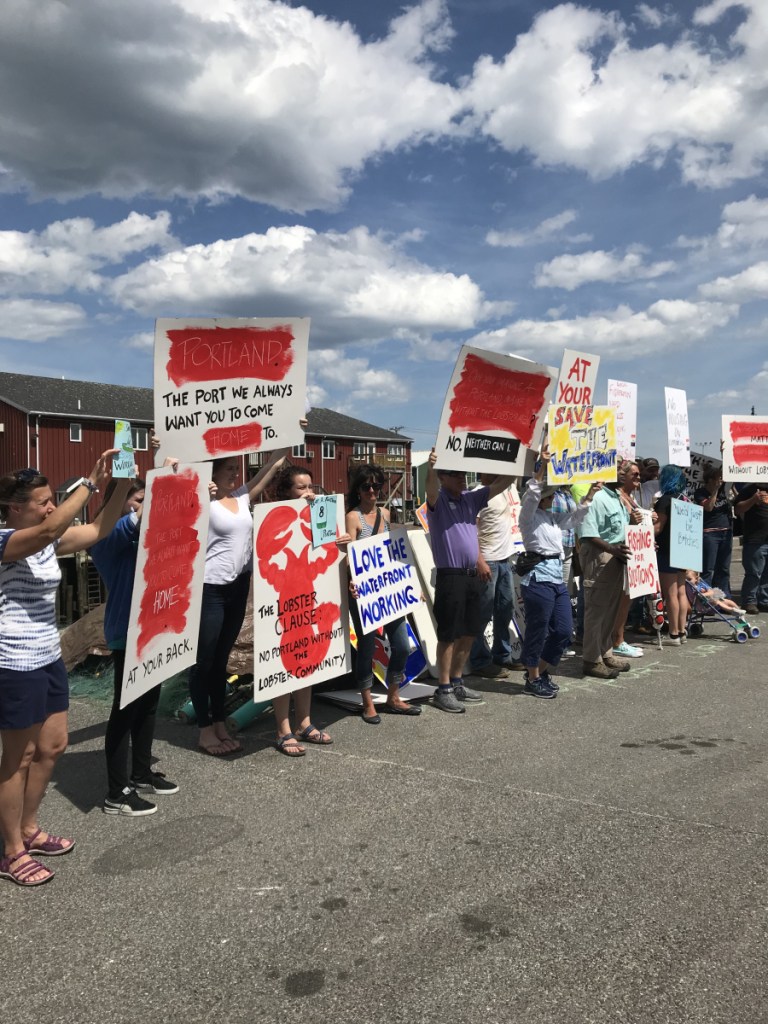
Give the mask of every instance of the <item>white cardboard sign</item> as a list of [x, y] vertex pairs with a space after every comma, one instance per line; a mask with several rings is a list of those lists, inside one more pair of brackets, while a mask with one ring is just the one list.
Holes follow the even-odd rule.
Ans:
[[[254, 564], [253, 587], [254, 629], [254, 702], [269, 700], [302, 687], [334, 678], [345, 673], [349, 664], [349, 636], [345, 626], [348, 615], [345, 558], [334, 541], [313, 548], [310, 505], [305, 499], [257, 505], [254, 511]], [[343, 497], [336, 496], [337, 536], [344, 532]]]
[[682, 390], [664, 387], [668, 437], [669, 463], [681, 467], [686, 467], [690, 465], [690, 446], [687, 401], [686, 391]]
[[616, 447], [619, 457], [634, 460], [636, 456], [637, 408], [637, 385], [633, 383], [609, 379], [607, 386], [607, 405], [615, 410]]
[[305, 318], [265, 318], [259, 319], [160, 319], [156, 321], [154, 363], [154, 406], [155, 426], [164, 450], [186, 461], [196, 461], [273, 449], [303, 443], [300, 421], [305, 412], [305, 402], [309, 321]]
[[147, 475], [134, 585], [132, 597], [120, 707], [123, 708], [155, 686], [196, 663], [210, 505], [208, 490], [210, 465], [181, 465], [175, 470], [171, 467], [150, 471]]
[[628, 524], [626, 530], [626, 541], [631, 553], [627, 564], [628, 594], [631, 599], [642, 596], [656, 594], [660, 589], [654, 533], [651, 517], [649, 516], [639, 525]]
[[565, 348], [558, 378], [554, 404], [589, 406], [597, 404], [595, 394], [596, 381], [601, 357]]
[[437, 468], [512, 475], [524, 473], [527, 449], [538, 445], [546, 415], [548, 393], [557, 374], [554, 369], [519, 357], [463, 346], [456, 363], [444, 404], [436, 444]]

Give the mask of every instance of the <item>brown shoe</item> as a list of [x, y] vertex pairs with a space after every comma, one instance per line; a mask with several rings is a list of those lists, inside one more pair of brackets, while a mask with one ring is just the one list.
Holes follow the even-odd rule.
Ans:
[[628, 672], [630, 669], [630, 662], [622, 658], [611, 656], [604, 656], [603, 660], [604, 664], [612, 670], [619, 672]]
[[753, 603], [749, 603], [751, 604], [747, 604], [745, 610], [747, 614], [754, 615], [760, 613], [757, 605]]
[[587, 662], [583, 662], [582, 675], [589, 676], [601, 679], [613, 679], [617, 678], [619, 674], [618, 670], [609, 668], [602, 662], [597, 662], [593, 663]]
[[487, 665], [475, 670], [471, 670], [470, 674], [477, 677], [493, 679], [496, 678], [505, 677], [508, 675], [508, 671], [501, 666], [492, 662]]

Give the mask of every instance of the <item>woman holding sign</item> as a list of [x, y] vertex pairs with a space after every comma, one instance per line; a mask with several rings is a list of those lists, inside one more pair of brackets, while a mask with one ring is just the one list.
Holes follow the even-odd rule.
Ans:
[[130, 481], [121, 481], [98, 523], [71, 526], [72, 521], [109, 477], [113, 449], [103, 453], [87, 478], [83, 476], [68, 489], [68, 496], [57, 509], [47, 479], [35, 469], [23, 469], [0, 478], [0, 507], [5, 525], [0, 531], [0, 738], [3, 744], [0, 765], [0, 830], [4, 847], [0, 865], [0, 875], [22, 886], [38, 886], [52, 879], [54, 873], [35, 857], [61, 855], [71, 852], [75, 841], [52, 835], [38, 826], [37, 814], [55, 763], [67, 744], [68, 676], [61, 654], [56, 615], [56, 593], [62, 575], [56, 557], [87, 549], [111, 531], [119, 515]]
[[[363, 465], [357, 469], [351, 481], [347, 497], [346, 530], [353, 541], [390, 531], [390, 516], [388, 510], [378, 508], [377, 499], [384, 483], [384, 476], [379, 466]], [[383, 628], [390, 644], [390, 652], [386, 675], [387, 697], [385, 708], [388, 713], [413, 716], [421, 714], [421, 709], [402, 700], [399, 694], [399, 688], [410, 649], [406, 619], [402, 617], [388, 623]], [[357, 640], [356, 667], [355, 673], [363, 703], [362, 718], [367, 724], [378, 725], [382, 721], [372, 700], [371, 691], [373, 683], [373, 659], [375, 647], [376, 630], [364, 634], [355, 600], [350, 607]], [[358, 598], [354, 583], [350, 581], [350, 592], [353, 598]]]
[[659, 575], [662, 593], [666, 607], [669, 632], [667, 643], [678, 646], [687, 641], [686, 625], [689, 609], [685, 585], [685, 567], [675, 567], [670, 564], [670, 555], [672, 499], [684, 499], [687, 482], [681, 468], [674, 465], [665, 465], [661, 471], [659, 479], [660, 495], [654, 507], [657, 517], [654, 527], [658, 547], [657, 556]]
[[211, 502], [197, 662], [189, 672], [190, 695], [200, 730], [198, 744], [200, 751], [211, 756], [221, 757], [240, 751], [243, 746], [230, 736], [225, 725], [225, 703], [228, 660], [243, 623], [251, 581], [252, 561], [253, 523], [250, 506], [265, 489], [287, 454], [287, 448], [273, 452], [270, 459], [252, 479], [236, 488], [240, 457], [226, 457], [213, 460], [212, 481], [215, 486], [215, 496]]

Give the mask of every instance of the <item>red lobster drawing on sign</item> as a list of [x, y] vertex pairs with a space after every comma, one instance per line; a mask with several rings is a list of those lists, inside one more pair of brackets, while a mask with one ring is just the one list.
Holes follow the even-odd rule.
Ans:
[[[331, 602], [317, 604], [313, 586], [315, 580], [336, 564], [339, 552], [334, 541], [313, 550], [309, 504], [300, 511], [282, 504], [269, 512], [259, 529], [256, 541], [256, 553], [260, 574], [278, 594], [278, 617], [281, 633], [281, 659], [285, 670], [299, 678], [309, 677], [325, 658], [331, 642], [331, 634], [340, 617], [340, 606]], [[294, 538], [298, 538], [299, 548], [295, 549]]]

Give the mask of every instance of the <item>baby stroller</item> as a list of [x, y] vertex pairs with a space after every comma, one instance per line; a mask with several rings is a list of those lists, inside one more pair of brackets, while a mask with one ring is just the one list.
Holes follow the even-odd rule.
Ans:
[[709, 588], [701, 582], [695, 584], [686, 579], [686, 591], [690, 605], [687, 627], [689, 637], [700, 637], [704, 631], [704, 624], [706, 620], [713, 621], [718, 619], [727, 624], [731, 631], [733, 639], [738, 643], [744, 643], [750, 638], [757, 639], [760, 635], [760, 627], [750, 625], [746, 620], [746, 613], [740, 610], [727, 613], [722, 611], [709, 599], [704, 596], [701, 591]]

